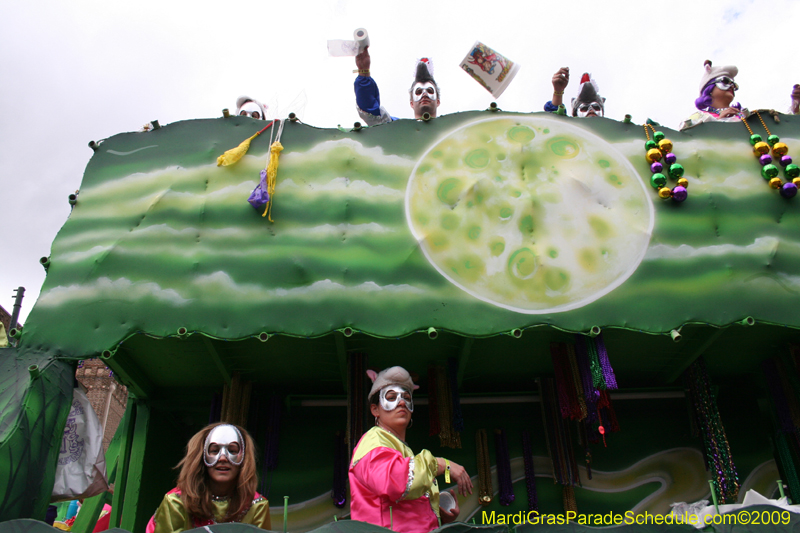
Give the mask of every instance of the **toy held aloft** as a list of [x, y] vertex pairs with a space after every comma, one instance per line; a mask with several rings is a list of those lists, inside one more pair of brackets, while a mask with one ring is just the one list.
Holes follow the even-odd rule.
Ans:
[[460, 64], [461, 68], [496, 98], [502, 94], [511, 82], [519, 70], [520, 65], [495, 51], [479, 41], [476, 41]]

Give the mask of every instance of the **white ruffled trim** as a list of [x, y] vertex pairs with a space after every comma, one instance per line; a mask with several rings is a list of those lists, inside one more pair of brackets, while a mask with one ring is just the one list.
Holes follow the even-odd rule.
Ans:
[[397, 502], [405, 499], [408, 494], [413, 483], [415, 478], [415, 465], [414, 458], [410, 458], [409, 463], [409, 467], [407, 483], [405, 491]]

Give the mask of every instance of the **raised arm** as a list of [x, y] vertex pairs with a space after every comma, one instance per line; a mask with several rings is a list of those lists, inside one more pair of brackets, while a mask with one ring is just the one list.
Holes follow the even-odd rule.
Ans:
[[563, 97], [564, 91], [569, 82], [569, 67], [562, 67], [552, 76], [553, 94], [552, 99], [545, 104], [544, 110], [550, 112], [555, 112], [563, 102]]

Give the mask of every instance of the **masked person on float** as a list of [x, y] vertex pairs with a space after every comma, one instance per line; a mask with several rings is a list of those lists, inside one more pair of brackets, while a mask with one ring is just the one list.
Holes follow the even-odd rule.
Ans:
[[747, 114], [747, 110], [742, 110], [740, 103], [732, 104], [735, 94], [739, 87], [733, 80], [738, 73], [738, 68], [732, 65], [719, 67], [713, 67], [711, 61], [706, 60], [704, 64], [704, 73], [701, 79], [700, 88], [700, 95], [695, 101], [695, 105], [698, 110], [687, 119], [681, 123], [679, 129], [683, 130], [705, 122], [736, 122], [741, 121], [741, 114]]
[[237, 99], [236, 104], [237, 106], [236, 115], [249, 116], [256, 119], [266, 120], [266, 112], [269, 107], [256, 100], [246, 96], [242, 96]]
[[[591, 73], [584, 73], [581, 78], [581, 86], [579, 92], [578, 97], [572, 99], [572, 117], [603, 117], [605, 98], [600, 96], [597, 84], [591, 77]], [[569, 67], [563, 67], [554, 74], [552, 79], [553, 91], [553, 98], [544, 104], [544, 110], [548, 112], [556, 112], [558, 108], [563, 102], [564, 91], [569, 82]]]
[[407, 429], [411, 424], [414, 406], [412, 396], [416, 387], [408, 372], [396, 365], [377, 374], [373, 371], [367, 372], [373, 383], [369, 396], [371, 413], [375, 418], [375, 426], [365, 433], [355, 448], [349, 470], [351, 493], [351, 518], [383, 527], [402, 533], [426, 533], [439, 527], [439, 515], [443, 524], [454, 521], [460, 512], [454, 490], [440, 494], [436, 478], [448, 472], [452, 481], [458, 484], [458, 492], [464, 496], [472, 493], [472, 480], [463, 467], [451, 461], [435, 457], [426, 449], [415, 455], [405, 442]]
[[[356, 65], [358, 69], [358, 75], [354, 83], [358, 115], [370, 126], [390, 122], [398, 119], [388, 114], [387, 110], [381, 106], [378, 86], [370, 74], [371, 59], [367, 47], [356, 56]], [[439, 89], [434, 80], [432, 64], [429, 58], [423, 58], [418, 61], [416, 68], [415, 80], [410, 90], [410, 103], [416, 119], [422, 119], [426, 111], [432, 118], [436, 117], [439, 104]]]
[[146, 533], [173, 533], [223, 522], [241, 522], [269, 530], [271, 526], [268, 501], [256, 491], [257, 481], [254, 442], [244, 428], [224, 423], [208, 425], [192, 437], [187, 445], [186, 454], [176, 468], [180, 468], [177, 487], [167, 493], [146, 528]]

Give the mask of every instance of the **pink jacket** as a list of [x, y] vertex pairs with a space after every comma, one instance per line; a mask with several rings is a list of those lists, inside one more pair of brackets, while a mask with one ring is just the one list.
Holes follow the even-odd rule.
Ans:
[[361, 439], [355, 449], [349, 471], [351, 491], [351, 518], [384, 527], [402, 533], [427, 533], [438, 527], [439, 491], [436, 481], [438, 465], [435, 457], [426, 449], [415, 456], [407, 445], [392, 434], [378, 427], [373, 427]]

